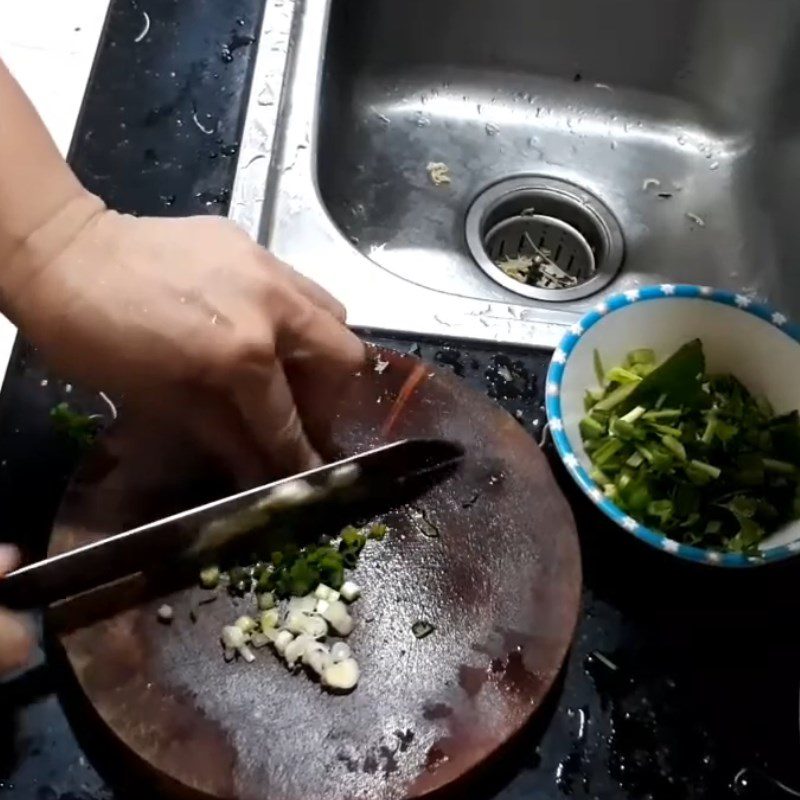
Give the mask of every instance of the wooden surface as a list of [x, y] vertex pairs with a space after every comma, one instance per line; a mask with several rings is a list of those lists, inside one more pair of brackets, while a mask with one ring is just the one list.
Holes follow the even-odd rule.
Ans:
[[[440, 534], [427, 536], [407, 508], [386, 515], [393, 532], [382, 542], [368, 543], [353, 577], [365, 590], [353, 611], [358, 626], [349, 641], [362, 667], [361, 683], [350, 696], [330, 696], [304, 675], [291, 675], [269, 649], [260, 650], [256, 663], [224, 663], [218, 641], [220, 627], [251, 608], [224, 595], [211, 604], [197, 605], [209, 595], [195, 586], [149, 598], [146, 578], [133, 579], [112, 596], [133, 598], [130, 608], [60, 637], [79, 692], [102, 734], [124, 750], [143, 777], [168, 796], [261, 800], [342, 800], [419, 797], [456, 786], [525, 727], [553, 684], [570, 643], [577, 616], [581, 576], [578, 544], [572, 516], [538, 447], [513, 418], [451, 376], [412, 358], [390, 354], [390, 367], [381, 375], [368, 370], [330, 396], [318, 397], [321, 409], [307, 409], [315, 418], [333, 417], [334, 422], [313, 432], [330, 454], [354, 453], [390, 439], [416, 435], [443, 436], [463, 441], [469, 453], [462, 469], [415, 504]], [[164, 437], [120, 426], [101, 440], [68, 491], [52, 536], [53, 553], [187, 506], [196, 489], [196, 466], [185, 447], [166, 445]], [[156, 609], [165, 601], [175, 608], [175, 621], [168, 627], [157, 622]], [[431, 636], [417, 641], [410, 628], [420, 618], [437, 626]]]

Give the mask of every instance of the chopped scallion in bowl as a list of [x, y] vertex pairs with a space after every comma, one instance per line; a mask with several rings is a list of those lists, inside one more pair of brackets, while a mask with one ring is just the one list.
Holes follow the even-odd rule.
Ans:
[[546, 405], [555, 446], [572, 476], [594, 503], [623, 528], [653, 546], [692, 561], [725, 566], [751, 566], [788, 557], [800, 548], [800, 331], [782, 315], [743, 296], [696, 286], [659, 286], [627, 292], [602, 303], [571, 328], [554, 355], [548, 375]]

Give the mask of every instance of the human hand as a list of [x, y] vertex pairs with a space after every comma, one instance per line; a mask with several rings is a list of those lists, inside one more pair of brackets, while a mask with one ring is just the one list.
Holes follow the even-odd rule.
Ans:
[[[0, 609], [0, 675], [23, 667], [28, 660], [33, 644], [32, 634], [27, 624], [16, 614]], [[0, 545], [0, 576], [14, 569], [18, 562], [18, 554], [16, 548], [8, 545]]]
[[230, 221], [207, 216], [180, 219], [136, 218], [105, 210], [96, 198], [86, 195], [37, 232], [2, 275], [2, 292], [11, 317], [34, 343], [51, 366], [64, 375], [123, 398], [125, 405], [175, 421], [234, 469], [243, 483], [258, 480], [265, 471], [296, 471], [315, 465], [319, 459], [306, 435], [287, 373], [319, 371], [318, 393], [329, 391], [327, 382], [359, 370], [366, 357], [363, 343], [344, 326], [345, 310], [332, 296], [269, 254]]

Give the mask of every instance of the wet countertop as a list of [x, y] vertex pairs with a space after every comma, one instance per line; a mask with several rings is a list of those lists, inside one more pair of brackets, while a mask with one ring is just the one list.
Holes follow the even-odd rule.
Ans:
[[[471, 800], [558, 800], [692, 800], [696, 798], [787, 798], [800, 784], [798, 706], [800, 652], [796, 619], [800, 566], [789, 563], [741, 575], [675, 562], [622, 534], [599, 517], [575, 491], [553, 457], [554, 471], [572, 502], [580, 527], [585, 576], [582, 617], [563, 677], [533, 727], [490, 775], [478, 779], [462, 796]], [[114, 0], [86, 103], [71, 152], [71, 163], [87, 186], [120, 210], [141, 214], [220, 214], [226, 211], [233, 175], [246, 86], [261, 0], [149, 0], [150, 29], [142, 40], [144, 5], [138, 0]], [[0, 401], [0, 530], [32, 555], [43, 551], [61, 491], [80, 453], [51, 426], [49, 409], [64, 399], [83, 411], [112, 415], [107, 401], [49, 375], [28, 345], [18, 341]], [[0, 797], [15, 800], [104, 800], [123, 797], [111, 763], [87, 758], [57, 699], [59, 677], [43, 660], [25, 675], [0, 683]], [[415, 352], [450, 367], [470, 385], [495, 397], [538, 439], [543, 430], [542, 388], [548, 353], [509, 349], [501, 353], [489, 346], [395, 339], [381, 343]]]

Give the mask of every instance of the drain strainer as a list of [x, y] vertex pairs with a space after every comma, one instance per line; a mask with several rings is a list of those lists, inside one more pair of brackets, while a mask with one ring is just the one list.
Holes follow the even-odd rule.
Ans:
[[609, 283], [621, 266], [624, 246], [621, 231], [615, 218], [602, 202], [578, 186], [556, 179], [535, 176], [510, 179], [493, 186], [477, 197], [468, 214], [466, 223], [467, 243], [477, 263], [489, 277], [511, 291], [537, 300], [560, 301], [575, 300], [594, 293]]

